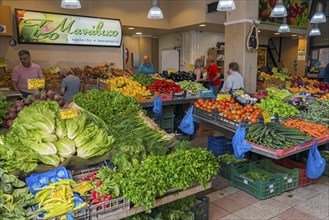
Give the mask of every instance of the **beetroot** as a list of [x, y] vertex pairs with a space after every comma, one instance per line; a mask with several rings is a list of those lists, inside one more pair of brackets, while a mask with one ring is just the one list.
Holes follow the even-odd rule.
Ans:
[[19, 112], [25, 107], [22, 105], [16, 107], [17, 112]]
[[10, 112], [8, 116], [9, 119], [15, 119], [17, 115], [15, 112]]
[[5, 124], [7, 127], [11, 127], [13, 123], [13, 120], [10, 119], [6, 121]]
[[25, 99], [24, 102], [25, 105], [29, 105], [32, 104], [33, 101], [30, 99]]
[[40, 99], [41, 95], [40, 93], [35, 93], [34, 95], [35, 99]]
[[56, 101], [60, 101], [58, 100], [62, 99], [62, 96], [59, 94], [55, 94], [54, 96], [54, 100]]
[[17, 109], [16, 111], [16, 106], [13, 106], [9, 108], [9, 113], [13, 112], [16, 113]]
[[65, 99], [61, 99], [56, 102], [61, 106], [59, 107], [63, 107], [65, 103], [64, 100]]
[[47, 98], [46, 94], [41, 94], [40, 99], [42, 100], [46, 100]]
[[40, 99], [36, 99], [32, 102], [35, 103], [37, 103], [41, 101]]
[[16, 100], [14, 104], [16, 106], [23, 106], [24, 104], [25, 103], [21, 100]]

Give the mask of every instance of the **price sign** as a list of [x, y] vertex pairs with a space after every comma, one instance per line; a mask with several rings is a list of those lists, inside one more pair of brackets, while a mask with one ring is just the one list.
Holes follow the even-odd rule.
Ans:
[[195, 65], [191, 64], [188, 66], [188, 71], [193, 71], [194, 70], [194, 66]]
[[68, 186], [65, 186], [65, 190], [64, 187], [59, 189], [55, 189], [52, 193], [51, 191], [51, 198], [58, 198], [63, 199], [63, 196], [65, 196], [65, 198], [69, 198], [73, 196], [73, 193], [70, 186], [66, 185]]
[[45, 88], [45, 79], [43, 78], [37, 78], [35, 79], [28, 79], [28, 89], [34, 89]]
[[263, 113], [264, 122], [267, 123], [271, 122], [271, 118], [268, 110], [265, 110]]
[[282, 70], [284, 73], [288, 73], [288, 68], [283, 68]]
[[272, 70], [273, 73], [278, 73], [278, 68], [273, 67]]
[[107, 83], [103, 82], [100, 81], [99, 84], [99, 88], [98, 86], [99, 90], [105, 91], [109, 89], [107, 88], [109, 88]]
[[216, 99], [219, 100], [221, 100], [225, 98], [226, 100], [230, 100], [231, 98], [231, 94], [218, 94]]
[[73, 118], [78, 117], [78, 112], [76, 108], [72, 108], [70, 109], [64, 109], [60, 111], [60, 115], [61, 119], [64, 119], [62, 120]]
[[79, 193], [79, 194], [83, 194], [95, 188], [93, 186], [89, 181], [85, 181], [83, 182], [82, 182], [74, 186], [74, 190], [72, 191]]

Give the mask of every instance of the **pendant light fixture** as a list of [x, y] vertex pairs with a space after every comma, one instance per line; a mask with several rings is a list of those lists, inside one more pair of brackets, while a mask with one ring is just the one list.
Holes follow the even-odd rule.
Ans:
[[61, 5], [62, 8], [71, 9], [77, 9], [81, 8], [81, 5], [79, 0], [62, 0]]
[[285, 17], [287, 16], [287, 12], [286, 8], [283, 3], [283, 0], [277, 0], [275, 7], [273, 8], [271, 13], [270, 16], [273, 17]]
[[149, 10], [147, 18], [150, 19], [163, 19], [164, 17], [161, 9], [160, 8], [158, 4], [158, 0], [151, 0], [152, 2], [152, 8]]
[[230, 11], [236, 9], [235, 3], [234, 0], [219, 0], [217, 8], [217, 11]]
[[321, 33], [320, 29], [319, 29], [317, 24], [315, 24], [313, 28], [310, 32], [309, 36], [320, 36], [321, 34]]
[[282, 23], [278, 30], [279, 33], [285, 33], [290, 32], [290, 28], [288, 24], [287, 23], [287, 17], [285, 17], [282, 19]]
[[316, 11], [312, 17], [311, 20], [310, 24], [311, 23], [324, 23], [326, 22], [326, 18], [323, 12], [323, 6], [321, 2], [318, 2], [317, 4]]

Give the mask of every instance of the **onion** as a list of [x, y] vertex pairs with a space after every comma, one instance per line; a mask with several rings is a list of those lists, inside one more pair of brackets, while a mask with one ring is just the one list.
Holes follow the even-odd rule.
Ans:
[[41, 94], [40, 99], [42, 100], [46, 100], [47, 98], [48, 97], [44, 94]]
[[25, 99], [24, 102], [25, 105], [29, 105], [32, 104], [33, 101], [30, 99]]
[[10, 112], [8, 116], [10, 120], [11, 119], [15, 119], [17, 115], [15, 112]]
[[16, 107], [17, 112], [19, 112], [25, 107], [22, 105]]
[[13, 112], [16, 113], [16, 106], [12, 106], [11, 108], [10, 106], [9, 113]]
[[16, 100], [14, 104], [16, 106], [20, 106], [24, 105], [24, 102], [21, 100]]
[[14, 121], [10, 119], [6, 121], [5, 124], [8, 128], [9, 127], [12, 126], [13, 122]]
[[54, 96], [54, 100], [56, 101], [60, 101], [58, 100], [62, 99], [62, 96], [59, 94], [55, 94]]
[[64, 100], [65, 99], [61, 99], [56, 102], [61, 106], [59, 107], [63, 107], [65, 103]]
[[41, 95], [40, 93], [35, 93], [34, 95], [35, 99], [40, 99]]

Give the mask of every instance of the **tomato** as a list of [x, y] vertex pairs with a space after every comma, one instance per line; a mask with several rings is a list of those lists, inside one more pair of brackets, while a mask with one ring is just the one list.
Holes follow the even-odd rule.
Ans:
[[234, 119], [233, 118], [233, 116], [231, 114], [226, 117], [230, 120]]
[[235, 102], [234, 98], [231, 98], [230, 101], [230, 103], [235, 103]]
[[230, 107], [228, 105], [227, 107], [226, 105], [225, 110], [230, 111]]
[[246, 112], [246, 110], [245, 109], [241, 109], [241, 114], [245, 114]]
[[252, 117], [249, 121], [252, 123], [256, 123], [257, 121], [257, 119], [253, 118]]
[[242, 118], [239, 118], [236, 120], [239, 124], [242, 120]]
[[232, 114], [235, 115], [236, 114], [236, 110], [232, 110]]
[[196, 108], [200, 108], [200, 104], [196, 102], [195, 101], [194, 105]]
[[225, 98], [221, 100], [225, 103], [227, 102], [227, 99]]

